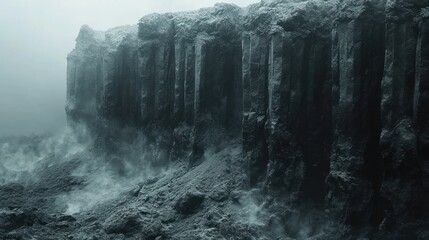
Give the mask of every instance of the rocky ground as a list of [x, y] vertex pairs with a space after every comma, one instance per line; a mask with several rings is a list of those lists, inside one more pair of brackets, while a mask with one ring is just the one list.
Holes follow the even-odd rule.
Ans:
[[[377, 233], [369, 234], [368, 231], [352, 232], [349, 228], [335, 224], [335, 219], [328, 209], [308, 203], [292, 206], [286, 205], [287, 196], [268, 194], [261, 187], [250, 188], [249, 179], [245, 173], [247, 166], [242, 155], [242, 147], [239, 140], [226, 138], [224, 142], [207, 150], [200, 161], [190, 165], [188, 156], [163, 166], [155, 166], [148, 158], [149, 154], [144, 152], [140, 141], [121, 146], [128, 154], [121, 151], [110, 154], [103, 153], [92, 145], [78, 144], [72, 137], [65, 135], [60, 141], [51, 136], [16, 137], [1, 140], [0, 145], [1, 172], [0, 197], [0, 239], [4, 240], [75, 239], [79, 240], [140, 239], [156, 240], [177, 239], [279, 239], [339, 239], [347, 235], [349, 240], [360, 235], [370, 236], [371, 239], [390, 239], [396, 237]], [[417, 239], [425, 239], [428, 235], [419, 231]]]
[[2, 141], [0, 168], [1, 199], [0, 232], [7, 239], [299, 239], [429, 239], [429, 150], [429, 0], [265, 0], [245, 8], [229, 4], [217, 4], [213, 7], [190, 12], [145, 15], [137, 24], [113, 28], [102, 33], [84, 25], [77, 36], [75, 48], [68, 56], [66, 115], [68, 126], [74, 130], [61, 137], [37, 137], [11, 138]]
[[[286, 212], [293, 216], [293, 211], [265, 196], [259, 189], [249, 189], [248, 179], [243, 170], [244, 166], [240, 141], [233, 140], [216, 149], [207, 150], [202, 160], [191, 167], [186, 159], [170, 163], [168, 168], [154, 167], [149, 166], [138, 174], [129, 169], [138, 169], [142, 166], [118, 167], [115, 161], [119, 158], [128, 164], [130, 156], [118, 155], [108, 157], [89, 147], [72, 148], [69, 143], [57, 142], [57, 148], [46, 149], [46, 137], [35, 136], [26, 138], [11, 138], [1, 141], [2, 175], [0, 190], [0, 239], [157, 239], [287, 239], [289, 235], [298, 238], [306, 238], [313, 234], [320, 237], [322, 229], [311, 229], [311, 225], [299, 224], [300, 219], [295, 218], [295, 226], [300, 229], [289, 229], [290, 233], [286, 233], [280, 218]], [[32, 164], [32, 169], [13, 168], [11, 161], [16, 161], [18, 156], [24, 158], [20, 164]], [[278, 210], [283, 209], [282, 214], [269, 214], [269, 209], [274, 207]]]

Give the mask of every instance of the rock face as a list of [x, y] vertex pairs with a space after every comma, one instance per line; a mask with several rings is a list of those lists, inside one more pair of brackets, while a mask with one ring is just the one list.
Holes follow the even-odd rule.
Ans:
[[335, 219], [352, 229], [362, 229], [367, 226], [389, 232], [400, 232], [399, 237], [410, 237], [408, 221], [421, 228], [427, 225], [429, 192], [429, 1], [425, 0], [307, 0], [261, 1], [244, 9], [228, 4], [218, 4], [214, 7], [192, 12], [147, 15], [140, 20], [139, 25], [115, 28], [104, 32], [97, 32], [84, 25], [80, 31], [75, 50], [68, 56], [67, 112], [70, 125], [86, 124], [101, 145], [105, 146], [117, 135], [117, 128], [136, 127], [157, 143], [159, 155], [154, 161], [163, 163], [161, 158], [172, 160], [189, 145], [193, 163], [201, 157], [212, 140], [212, 131], [225, 130], [234, 138], [241, 138], [250, 186], [263, 187], [269, 195], [285, 199], [289, 204], [297, 206], [304, 202], [314, 203], [329, 209]]

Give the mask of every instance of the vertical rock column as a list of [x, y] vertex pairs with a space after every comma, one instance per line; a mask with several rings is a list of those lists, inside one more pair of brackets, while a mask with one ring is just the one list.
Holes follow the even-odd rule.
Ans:
[[328, 178], [329, 192], [327, 196], [327, 202], [333, 206], [334, 213], [341, 213], [346, 224], [351, 224], [355, 226], [369, 222], [370, 218], [377, 218], [378, 213], [377, 204], [382, 176], [380, 166], [379, 145], [380, 123], [379, 117], [380, 113], [380, 85], [383, 74], [384, 50], [384, 22], [382, 10], [375, 6], [370, 1], [362, 5], [356, 3], [358, 8], [364, 7], [359, 11], [350, 11], [351, 15], [347, 15], [347, 8], [354, 6], [353, 2], [345, 8], [345, 15], [339, 18], [337, 25], [333, 32], [332, 66], [333, 76], [333, 106], [334, 140], [331, 158], [330, 171]]
[[185, 55], [184, 78], [184, 107], [185, 121], [188, 125], [192, 125], [194, 121], [194, 112], [195, 106], [194, 108], [195, 86], [195, 45], [187, 43], [185, 47]]
[[[332, 102], [331, 98], [332, 84], [331, 79], [330, 52], [331, 40], [324, 35], [323, 32], [312, 32], [304, 37], [298, 37], [294, 39], [291, 49], [295, 49], [302, 45], [302, 62], [299, 61], [300, 58], [292, 54], [291, 67], [286, 69], [292, 73], [291, 83], [291, 89], [294, 94], [290, 98], [291, 107], [288, 118], [289, 131], [293, 134], [298, 146], [294, 149], [299, 149], [299, 152], [293, 154], [298, 156], [302, 154], [302, 160], [304, 163], [303, 175], [295, 176], [301, 181], [302, 187], [300, 194], [300, 200], [310, 199], [317, 203], [323, 203], [326, 193], [326, 188], [325, 181], [329, 171], [330, 157], [330, 152], [332, 144]], [[290, 172], [295, 172], [302, 171], [300, 167]], [[302, 72], [294, 72], [296, 70]]]
[[174, 119], [175, 97], [176, 67], [175, 24], [169, 15], [154, 14], [140, 20], [139, 27], [140, 50], [141, 90], [141, 117], [146, 134], [149, 140], [154, 142], [156, 146], [153, 152], [153, 164], [163, 166], [169, 159], [173, 141], [173, 134], [175, 123]]
[[242, 75], [243, 75], [242, 69], [243, 64], [242, 63], [243, 57], [241, 42], [240, 40], [239, 45], [235, 47], [233, 52], [234, 74], [234, 80], [232, 88], [232, 99], [234, 97], [232, 110], [233, 120], [230, 128], [233, 129], [241, 134], [242, 130], [243, 116], [243, 79]]
[[66, 109], [69, 125], [78, 126], [75, 124], [82, 124], [92, 130], [96, 130], [96, 120], [99, 113], [97, 105], [101, 104], [102, 100], [100, 96], [102, 76], [101, 71], [101, 63], [102, 41], [105, 39], [103, 33], [97, 32], [91, 29], [87, 26], [83, 26], [80, 31], [76, 41], [76, 47], [68, 56], [67, 60], [68, 64], [67, 69], [67, 100]]
[[99, 110], [97, 118], [97, 126], [98, 132], [96, 141], [98, 146], [102, 146], [109, 151], [115, 151], [114, 142], [120, 138], [121, 129], [126, 126], [136, 126], [140, 113], [139, 88], [137, 60], [137, 38], [136, 36], [137, 26], [129, 26], [110, 29], [104, 33], [105, 39], [104, 39], [100, 62], [100, 81], [97, 87], [97, 93], [96, 97], [98, 102], [97, 106]]
[[193, 153], [193, 158], [190, 163], [197, 160], [204, 154], [204, 133], [207, 128], [207, 124], [209, 124], [208, 119], [206, 119], [208, 113], [207, 104], [209, 96], [205, 94], [204, 89], [208, 87], [209, 82], [208, 75], [206, 71], [209, 66], [207, 66], [208, 60], [207, 52], [210, 44], [215, 38], [211, 37], [204, 33], [197, 36], [195, 40], [195, 58], [194, 99], [194, 103], [193, 105], [194, 109], [193, 113], [194, 119], [193, 123], [194, 125]]
[[175, 58], [176, 62], [175, 64], [175, 68], [176, 74], [175, 72], [176, 81], [175, 79], [174, 100], [174, 121], [176, 124], [184, 120], [185, 96], [185, 88], [186, 66], [186, 53], [187, 55], [185, 41], [182, 37], [181, 39], [176, 40], [175, 47]]
[[416, 70], [416, 51], [418, 35], [418, 24], [414, 19], [416, 14], [414, 10], [401, 5], [403, 2], [391, 2], [386, 9], [386, 48], [384, 76], [381, 87], [382, 94], [381, 111], [381, 123], [382, 129], [380, 141], [382, 159], [384, 174], [381, 190], [381, 200], [380, 204], [382, 216], [385, 220], [384, 227], [389, 228], [395, 219], [402, 219], [414, 214], [412, 211], [420, 211], [413, 208], [421, 198], [422, 187], [421, 176], [417, 145], [417, 134], [413, 118]]
[[141, 20], [139, 26], [141, 75], [142, 93], [142, 105], [141, 109], [142, 118], [144, 125], [155, 122], [160, 126], [172, 126], [173, 120], [175, 94], [176, 66], [175, 53], [176, 51], [174, 38], [175, 34], [175, 26], [168, 16], [157, 15], [146, 20]]
[[220, 36], [210, 36], [206, 34], [199, 34], [196, 39], [196, 45], [195, 50], [196, 54], [195, 69], [196, 74], [195, 77], [195, 123], [202, 121], [209, 122], [215, 127], [223, 127], [227, 128], [237, 122], [237, 119], [233, 118], [238, 116], [237, 111], [237, 103], [239, 97], [234, 89], [239, 76], [236, 72], [238, 63], [234, 62], [237, 53], [235, 44], [226, 41]]
[[213, 67], [208, 65], [209, 57], [215, 57], [213, 56], [208, 56], [210, 45], [214, 40], [214, 38], [205, 34], [201, 34], [197, 36], [195, 43], [195, 75], [194, 102], [194, 125], [196, 126], [200, 124], [203, 120], [204, 114], [208, 113], [208, 107], [210, 101], [209, 96], [203, 95], [205, 94], [205, 90], [209, 85], [209, 84], [213, 84], [212, 87], [217, 87], [212, 83], [207, 79], [214, 76], [210, 76], [207, 74], [208, 68]]
[[267, 138], [269, 153], [269, 163], [267, 183], [270, 189], [282, 189], [288, 193], [289, 200], [293, 202], [300, 202], [297, 200], [310, 198], [316, 202], [323, 202], [325, 194], [324, 181], [328, 173], [329, 155], [331, 144], [331, 92], [329, 56], [329, 48], [330, 40], [321, 37], [313, 33], [302, 35], [295, 32], [286, 32], [279, 30], [271, 35], [269, 48], [268, 91], [268, 105]]
[[154, 52], [154, 62], [151, 64], [154, 64], [154, 75], [152, 79], [153, 83], [154, 93], [154, 114], [155, 120], [157, 124], [164, 125], [171, 125], [173, 115], [174, 97], [175, 68], [174, 53], [174, 44], [168, 43], [156, 43], [153, 50]]
[[[287, 191], [289, 196], [296, 198], [297, 194], [301, 187], [304, 164], [300, 150], [296, 140], [296, 136], [292, 133], [297, 122], [290, 112], [295, 102], [295, 110], [298, 110], [301, 98], [291, 100], [291, 91], [295, 92], [294, 97], [301, 96], [301, 89], [297, 87], [301, 81], [294, 82], [292, 78], [292, 65], [291, 60], [296, 53], [302, 60], [303, 54], [299, 45], [292, 46], [292, 39], [290, 34], [282, 31], [278, 31], [270, 36], [268, 55], [268, 102], [267, 137], [269, 159], [267, 183], [269, 189]], [[293, 60], [300, 62], [297, 65], [298, 69], [302, 69], [302, 62], [297, 59]], [[292, 47], [296, 51], [292, 53]]]
[[429, 216], [429, 207], [427, 203], [429, 200], [429, 106], [429, 30], [429, 7], [422, 9], [419, 24], [419, 33], [417, 42], [416, 57], [416, 75], [415, 84], [414, 107], [414, 114], [417, 137], [418, 147], [417, 147], [419, 163], [422, 167], [423, 178], [422, 180], [424, 189], [423, 190], [423, 197], [421, 202], [417, 203], [419, 206], [423, 206], [423, 208], [417, 216]]
[[119, 108], [117, 104], [118, 95], [117, 66], [117, 49], [109, 48], [104, 48], [101, 59], [101, 87], [99, 88], [101, 93], [101, 102], [99, 106], [100, 112], [99, 110], [98, 126], [97, 124], [98, 132], [96, 141], [98, 145], [104, 147], [105, 149], [112, 150], [113, 142], [118, 133], [114, 130], [117, 130], [115, 119], [117, 119], [117, 112]]
[[117, 117], [117, 111], [120, 110], [118, 105], [119, 91], [120, 90], [118, 84], [119, 84], [117, 70], [117, 49], [110, 48], [106, 48], [103, 50], [102, 59], [102, 95], [101, 114], [103, 118], [103, 121], [106, 121], [105, 127], [106, 131], [110, 124], [106, 122], [111, 121]]
[[148, 124], [154, 120], [154, 102], [155, 96], [154, 82], [153, 82], [155, 67], [153, 63], [155, 57], [154, 50], [154, 43], [151, 41], [146, 41], [140, 45], [139, 52], [139, 59], [141, 78], [141, 119], [144, 126]]
[[202, 146], [212, 145], [217, 146], [226, 139], [220, 133], [228, 129], [228, 133], [238, 133], [237, 129], [240, 125], [241, 117], [241, 91], [233, 88], [241, 86], [241, 80], [238, 67], [241, 61], [234, 61], [242, 56], [235, 39], [228, 38], [230, 33], [215, 34], [199, 33], [195, 40], [195, 66], [194, 111], [194, 156], [197, 157], [203, 152]]
[[253, 34], [244, 34], [242, 42], [242, 49], [243, 55], [242, 59], [243, 73], [243, 143], [243, 149], [249, 168], [250, 184], [253, 185], [260, 181], [265, 175], [268, 162], [268, 150], [264, 131], [266, 119], [267, 100], [268, 54], [268, 40], [267, 36], [261, 36]]
[[194, 110], [195, 68], [195, 43], [185, 38], [186, 37], [175, 36], [179, 38], [176, 42], [176, 57], [175, 55], [176, 63], [175, 97], [174, 102], [174, 121], [176, 129], [174, 130], [172, 147], [170, 159], [174, 161], [183, 157], [191, 151], [192, 143], [192, 133], [194, 122]]
[[118, 104], [117, 116], [123, 126], [138, 126], [140, 121], [140, 96], [141, 88], [139, 79], [138, 62], [137, 40], [136, 36], [128, 35], [121, 44], [118, 49], [117, 58], [117, 72], [116, 83], [118, 93], [117, 106]]
[[419, 138], [419, 142], [421, 153], [425, 156], [425, 160], [429, 158], [429, 110], [428, 106], [429, 102], [429, 7], [422, 9], [421, 18], [419, 22], [419, 32], [416, 53], [416, 75], [415, 84], [414, 107], [414, 116], [418, 130]]

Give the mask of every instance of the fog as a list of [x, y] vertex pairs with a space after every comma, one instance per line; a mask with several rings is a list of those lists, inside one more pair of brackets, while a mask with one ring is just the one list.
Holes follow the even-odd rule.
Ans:
[[0, 7], [0, 137], [10, 135], [26, 135], [34, 133], [53, 132], [65, 126], [65, 113], [64, 109], [66, 86], [66, 56], [73, 49], [76, 37], [81, 26], [87, 24], [96, 30], [105, 30], [115, 26], [136, 23], [142, 16], [154, 12], [167, 12], [192, 10], [212, 6], [218, 1], [233, 3], [243, 7], [260, 0], [116, 0], [0, 0]]

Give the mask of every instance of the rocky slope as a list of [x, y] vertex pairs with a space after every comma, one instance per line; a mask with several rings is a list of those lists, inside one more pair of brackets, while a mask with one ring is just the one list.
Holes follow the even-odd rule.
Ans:
[[[214, 147], [219, 150], [221, 143], [239, 141], [241, 155], [228, 164], [243, 166], [236, 173], [245, 175], [245, 181], [236, 188], [260, 190], [265, 211], [273, 215], [264, 224], [276, 223], [281, 233], [271, 228], [266, 236], [277, 234], [298, 238], [340, 239], [361, 237], [399, 239], [423, 239], [429, 236], [429, 114], [429, 0], [272, 0], [242, 8], [224, 3], [194, 12], [154, 14], [143, 17], [137, 25], [114, 28], [105, 32], [97, 32], [84, 25], [80, 31], [75, 48], [68, 57], [66, 116], [71, 127], [88, 126], [97, 148], [113, 153], [117, 152], [116, 143], [123, 140], [121, 130], [133, 128], [147, 136], [151, 165], [159, 167], [171, 166], [180, 159], [185, 159], [189, 169], [207, 165], [205, 154]], [[246, 239], [222, 234], [217, 224], [215, 238]], [[336, 230], [319, 235], [328, 224]], [[189, 197], [199, 203], [200, 194]], [[307, 225], [308, 230], [303, 236], [301, 226]], [[177, 202], [185, 212], [191, 208]]]

